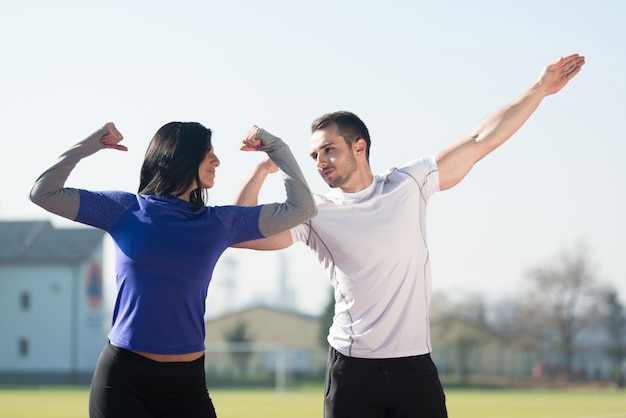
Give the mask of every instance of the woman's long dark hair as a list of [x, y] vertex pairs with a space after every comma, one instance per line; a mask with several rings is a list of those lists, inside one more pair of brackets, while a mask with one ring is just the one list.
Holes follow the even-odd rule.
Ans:
[[[146, 195], [169, 195], [181, 196], [195, 181], [197, 185], [201, 185], [198, 173], [200, 163], [205, 159], [207, 152], [211, 150], [211, 130], [196, 122], [170, 122], [159, 129], [151, 140], [145, 155], [140, 174], [140, 182], [138, 193]], [[206, 190], [199, 187], [191, 192], [190, 200], [195, 209], [205, 206], [208, 199]]]

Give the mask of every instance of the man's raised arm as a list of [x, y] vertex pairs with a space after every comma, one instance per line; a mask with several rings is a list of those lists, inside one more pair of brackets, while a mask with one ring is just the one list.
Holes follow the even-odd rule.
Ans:
[[464, 178], [473, 166], [477, 162], [511, 137], [526, 121], [538, 107], [544, 98], [561, 90], [581, 69], [585, 62], [585, 58], [576, 54], [564, 57], [543, 68], [539, 79], [515, 100], [483, 119], [474, 129], [469, 136], [445, 148], [436, 154], [440, 181], [440, 190], [445, 190], [454, 186]]

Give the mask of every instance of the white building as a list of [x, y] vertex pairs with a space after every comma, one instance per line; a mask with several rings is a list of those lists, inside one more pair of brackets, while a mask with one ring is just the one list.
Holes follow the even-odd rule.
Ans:
[[77, 228], [57, 229], [48, 221], [0, 222], [0, 383], [62, 383], [81, 384], [89, 382], [97, 361], [97, 357], [106, 340], [103, 318], [103, 289], [102, 276], [104, 232], [93, 228]]

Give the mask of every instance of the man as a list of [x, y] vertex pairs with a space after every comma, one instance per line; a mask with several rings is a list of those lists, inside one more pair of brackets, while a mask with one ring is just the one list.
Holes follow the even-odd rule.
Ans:
[[[373, 175], [369, 165], [370, 138], [365, 124], [353, 113], [337, 112], [324, 115], [313, 122], [310, 153], [320, 173], [332, 189], [326, 196], [316, 196], [318, 216], [289, 231], [261, 240], [244, 243], [239, 247], [263, 250], [283, 249], [298, 241], [305, 242], [317, 256], [334, 287], [335, 313], [328, 339], [330, 345], [326, 382], [324, 410], [325, 418], [410, 417], [438, 418], [447, 416], [444, 393], [435, 366], [430, 357], [431, 347], [428, 310], [431, 293], [431, 275], [425, 229], [426, 203], [433, 193], [451, 188], [461, 181], [477, 162], [511, 137], [533, 113], [545, 97], [559, 91], [578, 73], [585, 62], [584, 57], [575, 54], [560, 59], [544, 68], [538, 80], [514, 101], [486, 117], [469, 135], [432, 156], [417, 159], [379, 175]], [[277, 171], [269, 161], [258, 164], [235, 201], [241, 205], [255, 205], [262, 184], [268, 173]]]

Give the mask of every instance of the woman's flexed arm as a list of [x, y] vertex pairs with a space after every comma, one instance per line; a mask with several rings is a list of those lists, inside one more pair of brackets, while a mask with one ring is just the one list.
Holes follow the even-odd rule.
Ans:
[[104, 148], [109, 148], [126, 151], [126, 146], [119, 144], [123, 138], [113, 123], [109, 122], [82, 141], [76, 144], [60, 156], [53, 165], [43, 172], [35, 182], [30, 192], [31, 201], [50, 212], [71, 220], [76, 218], [79, 208], [79, 193], [77, 189], [65, 188], [65, 183], [71, 172], [80, 160]]
[[[265, 151], [271, 159], [282, 172], [287, 196], [286, 201], [282, 203], [264, 204], [261, 210], [259, 222], [259, 229], [264, 236], [268, 237], [287, 230], [302, 223], [316, 215], [317, 209], [309, 187], [297, 163], [288, 146], [279, 138], [254, 125], [244, 137], [242, 150], [256, 150]], [[240, 196], [240, 204], [244, 200]]]

